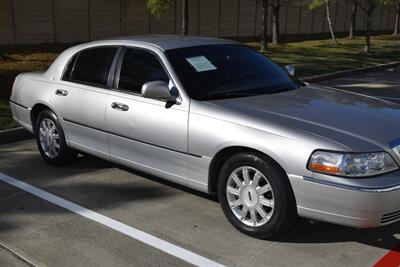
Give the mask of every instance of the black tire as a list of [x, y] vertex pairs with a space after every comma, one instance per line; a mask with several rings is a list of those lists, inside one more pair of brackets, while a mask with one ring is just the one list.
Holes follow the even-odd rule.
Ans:
[[[35, 127], [35, 132], [37, 145], [41, 155], [46, 162], [51, 165], [55, 165], [58, 166], [67, 164], [77, 157], [77, 152], [67, 146], [64, 132], [58, 119], [56, 115], [50, 110], [46, 109], [41, 112], [38, 116], [36, 120]], [[59, 143], [59, 147], [57, 155], [55, 157], [51, 157], [47, 155], [44, 149], [41, 144], [40, 138], [40, 134], [39, 132], [41, 123], [46, 119], [52, 121], [54, 124], [59, 137], [58, 141]]]
[[[290, 229], [296, 222], [298, 218], [295, 199], [290, 183], [286, 174], [276, 162], [260, 153], [246, 152], [234, 155], [226, 161], [221, 170], [219, 175], [218, 186], [218, 198], [224, 213], [227, 218], [232, 225], [241, 232], [253, 237], [260, 239], [272, 239], [278, 237]], [[236, 217], [229, 204], [226, 189], [229, 177], [236, 169], [247, 166], [257, 170], [266, 177], [272, 189], [274, 202], [274, 208], [269, 220], [264, 224], [256, 227], [243, 223], [240, 219]], [[258, 212], [257, 218], [262, 219]], [[241, 193], [239, 198], [244, 198]]]

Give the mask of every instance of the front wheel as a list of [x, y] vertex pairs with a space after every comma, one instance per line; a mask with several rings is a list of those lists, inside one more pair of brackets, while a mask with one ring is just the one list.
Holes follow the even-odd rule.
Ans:
[[220, 172], [218, 184], [218, 194], [219, 200], [225, 215], [235, 228], [244, 233], [251, 236], [262, 239], [272, 238], [281, 234], [287, 230], [296, 222], [297, 218], [296, 206], [291, 186], [285, 173], [275, 162], [261, 154], [255, 153], [241, 153], [233, 156], [225, 163]]
[[67, 147], [64, 133], [62, 128], [56, 115], [52, 111], [48, 110], [43, 110], [38, 116], [35, 129], [37, 145], [43, 159], [48, 163], [52, 165], [61, 165], [65, 164], [69, 162], [76, 157], [77, 153], [73, 150]]

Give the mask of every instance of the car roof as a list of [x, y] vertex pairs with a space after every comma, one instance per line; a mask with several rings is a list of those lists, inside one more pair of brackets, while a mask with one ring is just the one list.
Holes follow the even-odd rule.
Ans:
[[138, 36], [120, 37], [94, 41], [74, 46], [61, 53], [46, 72], [46, 75], [53, 78], [61, 79], [62, 74], [65, 66], [72, 56], [79, 51], [85, 49], [98, 46], [110, 45], [129, 46], [143, 46], [154, 47], [163, 51], [171, 50], [180, 48], [210, 45], [239, 44], [241, 43], [230, 40], [212, 37], [187, 36], [171, 35], [140, 35]]
[[189, 36], [173, 35], [140, 35], [138, 36], [119, 37], [102, 41], [112, 41], [116, 40], [132, 44], [136, 42], [144, 43], [156, 46], [165, 51], [175, 49], [181, 48], [198, 46], [207, 45], [234, 44], [239, 44], [237, 42], [230, 40], [212, 37]]

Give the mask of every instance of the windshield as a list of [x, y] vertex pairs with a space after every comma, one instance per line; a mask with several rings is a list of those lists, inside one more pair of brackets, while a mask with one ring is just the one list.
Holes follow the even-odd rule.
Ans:
[[284, 91], [296, 89], [304, 85], [302, 82], [297, 80], [289, 75], [281, 68], [272, 62], [267, 57], [248, 47], [240, 45], [209, 45], [176, 49], [166, 51], [167, 56], [183, 85], [188, 95], [192, 98], [198, 100], [206, 100], [249, 96], [276, 93]]

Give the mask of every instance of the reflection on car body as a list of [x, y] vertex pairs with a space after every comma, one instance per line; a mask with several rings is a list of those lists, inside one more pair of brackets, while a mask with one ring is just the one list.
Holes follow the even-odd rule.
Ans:
[[319, 86], [308, 85], [296, 79], [258, 52], [233, 41], [201, 37], [150, 36], [98, 41], [75, 46], [62, 53], [45, 73], [21, 73], [15, 81], [10, 103], [15, 120], [35, 134], [40, 152], [48, 163], [58, 165], [73, 159], [78, 150], [211, 194], [217, 194], [226, 217], [240, 231], [259, 238], [269, 238], [282, 233], [294, 224], [298, 216], [361, 228], [376, 227], [400, 220], [400, 138], [400, 109], [398, 105], [373, 98]]

